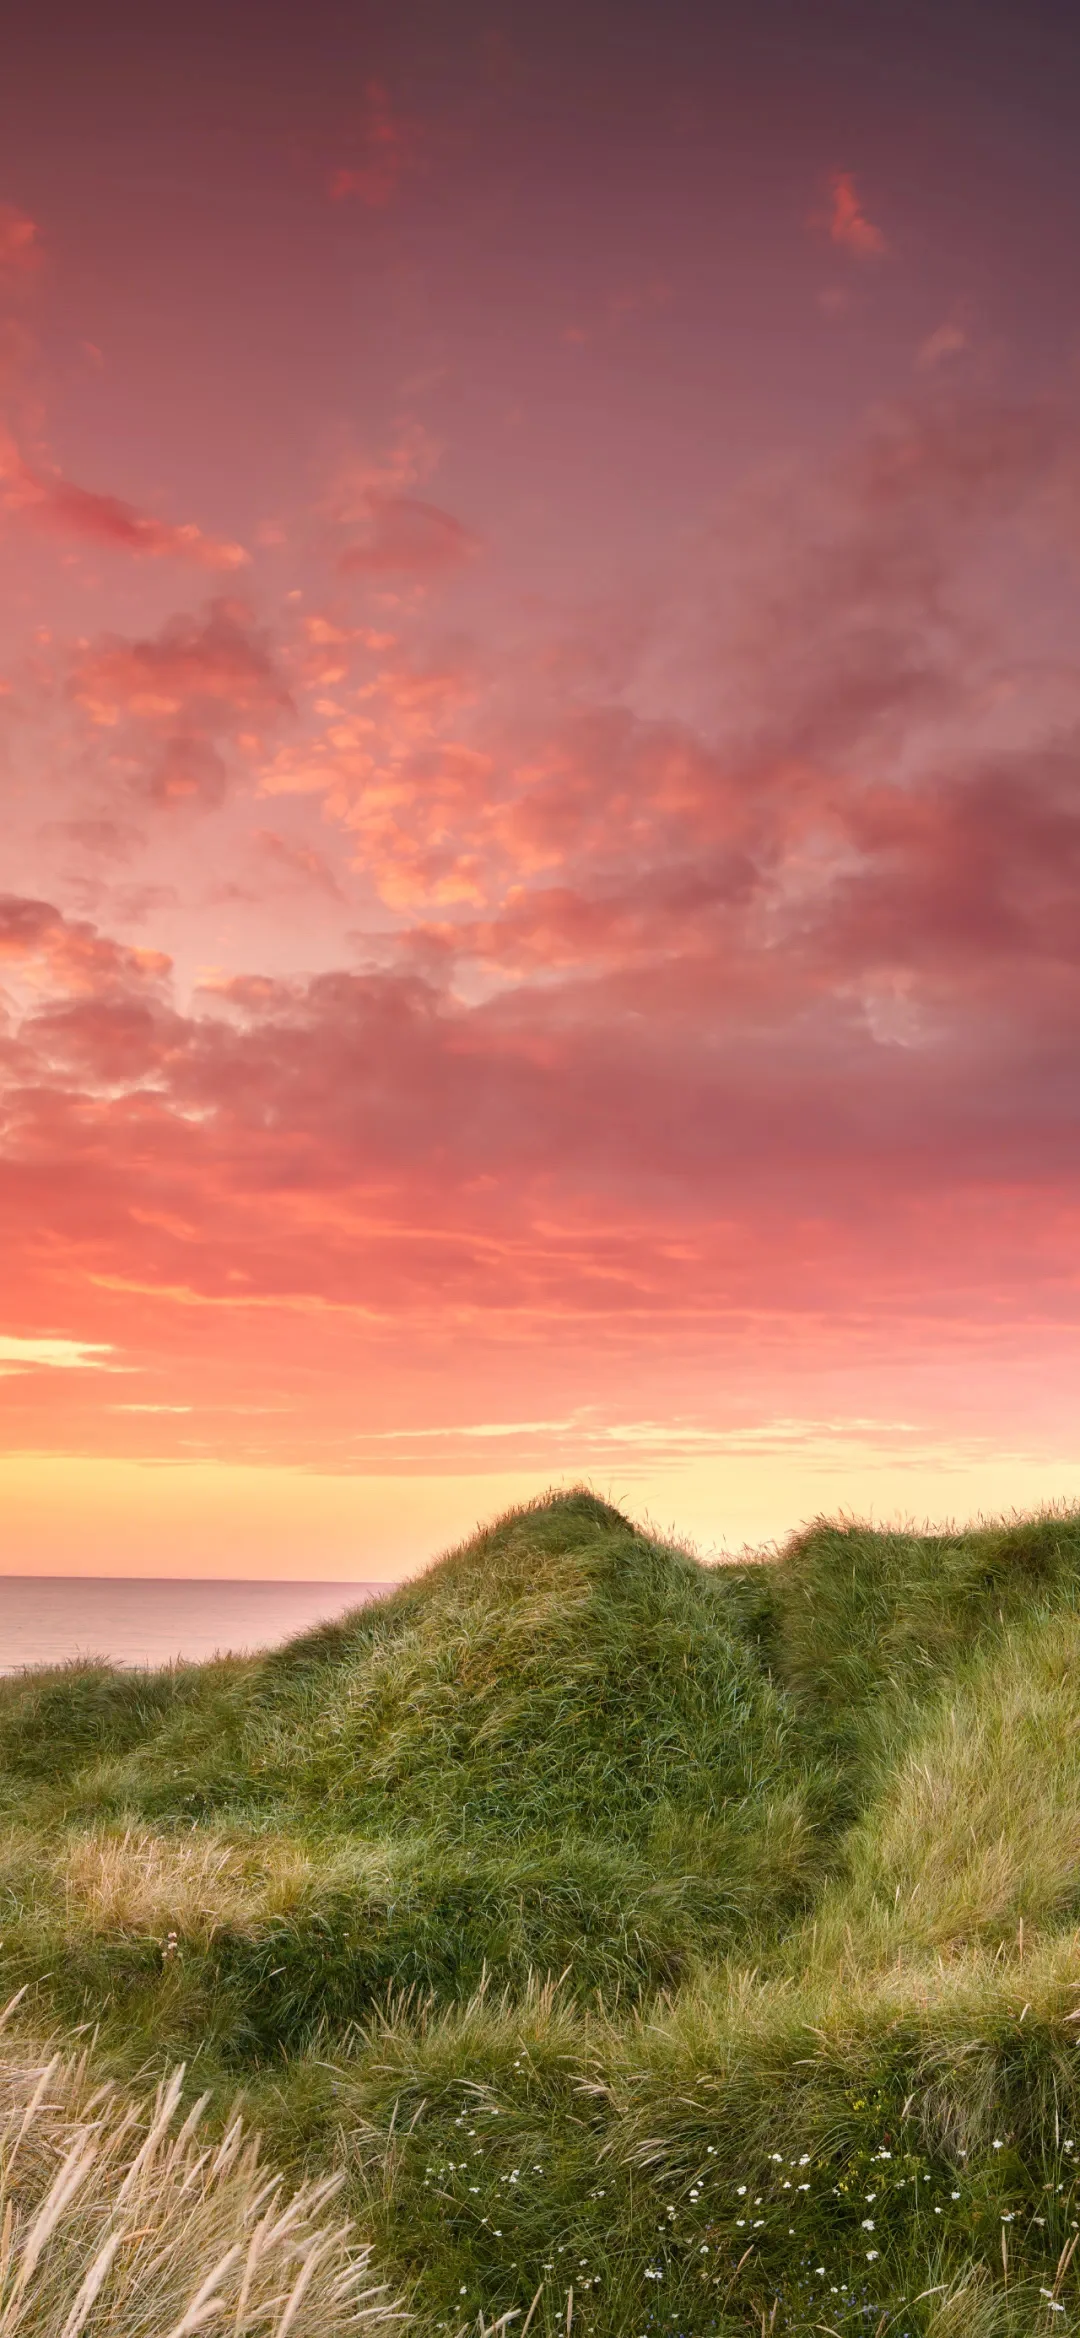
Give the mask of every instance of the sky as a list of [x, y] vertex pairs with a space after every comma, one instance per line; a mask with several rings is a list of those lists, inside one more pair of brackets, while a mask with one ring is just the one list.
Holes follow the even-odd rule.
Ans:
[[580, 1478], [708, 1554], [776, 1540], [820, 1513], [941, 1521], [1080, 1498], [1080, 21], [1070, 0], [584, 0], [194, 3], [177, 12], [42, 0], [6, 30], [0, 142], [0, 1563], [10, 1573], [395, 1578], [512, 1502]]

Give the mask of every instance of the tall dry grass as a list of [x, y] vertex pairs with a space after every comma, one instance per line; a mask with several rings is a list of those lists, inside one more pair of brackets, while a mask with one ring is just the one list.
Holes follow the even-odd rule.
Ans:
[[278, 1834], [242, 1844], [207, 1827], [163, 1836], [146, 1827], [98, 1828], [65, 1839], [57, 1861], [62, 1882], [67, 1926], [81, 1922], [93, 1932], [167, 1939], [170, 1935], [205, 1944], [225, 1924], [239, 1931], [296, 1913], [312, 1890], [313, 1880], [325, 1871], [300, 1844]]
[[186, 2338], [200, 2330], [240, 2338], [335, 2338], [362, 2325], [377, 2338], [402, 2318], [370, 2275], [370, 2252], [332, 2209], [339, 2179], [331, 2177], [290, 2190], [261, 2160], [259, 2142], [236, 2115], [216, 2141], [202, 2134], [206, 2098], [182, 2110], [183, 2070], [176, 2069], [143, 2104], [93, 2080], [88, 2055], [48, 2055], [9, 2035], [0, 2044], [0, 2338]]

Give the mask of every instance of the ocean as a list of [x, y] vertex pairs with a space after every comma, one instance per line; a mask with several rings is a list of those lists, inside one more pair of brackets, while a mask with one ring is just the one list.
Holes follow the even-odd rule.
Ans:
[[336, 1617], [393, 1587], [384, 1583], [0, 1577], [0, 1674], [26, 1667], [62, 1663], [78, 1657], [103, 1657], [123, 1666], [157, 1666], [176, 1659], [202, 1660], [219, 1653], [251, 1652], [270, 1647], [317, 1622]]

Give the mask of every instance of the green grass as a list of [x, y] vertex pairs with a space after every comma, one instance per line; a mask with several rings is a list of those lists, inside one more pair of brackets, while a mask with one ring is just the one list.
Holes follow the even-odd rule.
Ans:
[[710, 1571], [580, 1491], [507, 1517], [390, 1598], [262, 1657], [138, 1676], [87, 1665], [0, 1682], [0, 1988], [28, 1984], [34, 2020], [93, 2026], [97, 2063], [126, 2080], [184, 2058], [215, 2115], [240, 2085], [280, 2159], [302, 2177], [338, 2168], [387, 2282], [408, 2293], [424, 2333], [451, 2333], [533, 2310], [532, 2337], [570, 2328], [608, 2338], [767, 2331], [1020, 2332], [1080, 2328], [1080, 2281], [1068, 2253], [1080, 2222], [1080, 1700], [1080, 1518], [1061, 1515], [931, 1537], [819, 1524], [771, 1562]]

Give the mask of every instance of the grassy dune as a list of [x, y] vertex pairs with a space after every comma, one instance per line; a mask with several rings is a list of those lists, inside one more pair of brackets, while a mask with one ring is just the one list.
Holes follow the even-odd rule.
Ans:
[[94, 2069], [146, 2083], [180, 2060], [220, 2135], [238, 2087], [295, 2181], [337, 2172], [383, 2279], [409, 2297], [423, 2333], [492, 2326], [650, 2338], [672, 2332], [1035, 2333], [1080, 2322], [1080, 1816], [1080, 1519], [1060, 1516], [930, 1538], [819, 1525], [769, 1564], [709, 1571], [582, 1492], [511, 1515], [391, 1598], [263, 1657], [137, 1676], [90, 1665], [0, 1683], [0, 1991], [26, 1985], [33, 2021], [94, 2027]]

